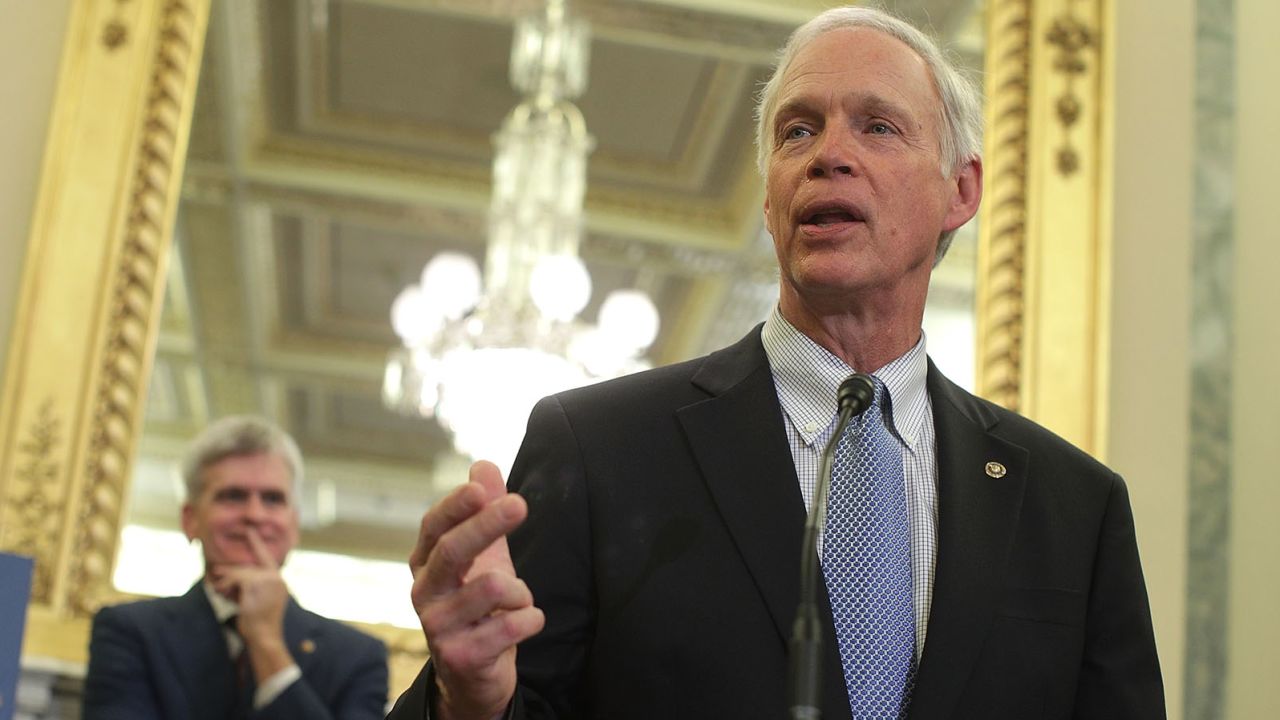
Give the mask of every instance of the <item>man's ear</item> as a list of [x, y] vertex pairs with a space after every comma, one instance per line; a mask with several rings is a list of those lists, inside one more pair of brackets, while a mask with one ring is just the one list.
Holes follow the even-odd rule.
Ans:
[[299, 544], [300, 540], [301, 518], [300, 509], [295, 505], [293, 509], [294, 521], [290, 530], [291, 537], [290, 542], [290, 548], [291, 550]]
[[189, 501], [182, 505], [180, 518], [183, 531], [188, 540], [191, 541], [195, 539], [198, 533], [197, 522], [195, 515], [195, 509]]
[[981, 158], [972, 158], [963, 164], [949, 181], [952, 191], [948, 212], [944, 220], [943, 230], [948, 231], [956, 229], [970, 220], [977, 212], [983, 192], [983, 168]]

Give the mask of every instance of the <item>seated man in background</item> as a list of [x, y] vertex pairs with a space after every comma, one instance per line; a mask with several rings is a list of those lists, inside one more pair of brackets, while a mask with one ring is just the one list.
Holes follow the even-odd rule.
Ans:
[[236, 416], [215, 422], [193, 441], [182, 463], [187, 498], [180, 515], [185, 536], [201, 543], [205, 566], [204, 577], [183, 596], [140, 601], [101, 609], [93, 623], [83, 714], [85, 720], [136, 720], [184, 718], [382, 718], [387, 695], [386, 649], [381, 642], [340, 623], [304, 610], [289, 595], [279, 569], [299, 538], [299, 490], [303, 475], [302, 458], [294, 441], [285, 432], [259, 418]]

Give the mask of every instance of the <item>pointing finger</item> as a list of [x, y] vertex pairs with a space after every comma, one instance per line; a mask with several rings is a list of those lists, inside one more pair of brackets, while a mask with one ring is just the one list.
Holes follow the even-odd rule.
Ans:
[[410, 568], [415, 572], [425, 565], [430, 554], [442, 536], [451, 529], [473, 516], [484, 508], [486, 498], [482, 487], [472, 483], [467, 483], [457, 487], [428, 510], [423, 516], [417, 541], [409, 559]]
[[262, 567], [275, 570], [279, 569], [278, 564], [265, 543], [256, 529], [252, 527], [247, 527], [245, 533], [250, 547], [257, 560], [257, 564]]
[[421, 524], [417, 543], [409, 558], [410, 568], [415, 571], [425, 565], [430, 554], [441, 537], [450, 530], [482, 510], [488, 502], [506, 496], [506, 489], [499, 469], [492, 462], [478, 461], [471, 466], [469, 473], [469, 482], [456, 488], [424, 514]]
[[490, 502], [483, 510], [441, 536], [427, 560], [424, 570], [425, 576], [425, 589], [429, 594], [458, 588], [471, 565], [478, 556], [521, 524], [527, 515], [528, 509], [524, 499], [518, 495], [510, 494]]

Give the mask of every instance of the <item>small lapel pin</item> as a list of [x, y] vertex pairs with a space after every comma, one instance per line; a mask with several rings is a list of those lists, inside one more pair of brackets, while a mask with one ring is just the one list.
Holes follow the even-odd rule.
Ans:
[[992, 461], [985, 464], [985, 472], [989, 477], [998, 479], [1006, 475], [1007, 471], [1004, 465], [998, 462]]
[[304, 639], [300, 644], [300, 648], [301, 652], [308, 654], [312, 653], [316, 650], [316, 646], [314, 642], [310, 639]]

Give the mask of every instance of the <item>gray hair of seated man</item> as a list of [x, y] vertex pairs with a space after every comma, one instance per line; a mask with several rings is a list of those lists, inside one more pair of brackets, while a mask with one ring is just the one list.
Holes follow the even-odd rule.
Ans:
[[227, 458], [270, 454], [280, 456], [290, 470], [294, 498], [300, 493], [304, 472], [302, 457], [297, 445], [290, 435], [274, 424], [261, 417], [245, 415], [223, 417], [211, 424], [190, 443], [181, 462], [181, 470], [189, 502], [194, 502], [200, 497], [204, 483], [204, 470]]

